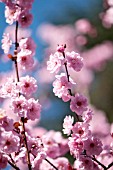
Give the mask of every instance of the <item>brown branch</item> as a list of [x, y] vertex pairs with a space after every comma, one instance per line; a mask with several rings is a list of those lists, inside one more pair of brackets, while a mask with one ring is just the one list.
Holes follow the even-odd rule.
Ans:
[[111, 168], [113, 166], [113, 162], [111, 162], [107, 167], [107, 169]]
[[54, 169], [58, 170], [58, 168], [54, 165], [47, 159], [45, 159], [50, 165], [54, 167]]
[[9, 161], [8, 162], [14, 169], [19, 170], [20, 170], [16, 165]]
[[[16, 21], [15, 37], [15, 46], [14, 55], [14, 59], [13, 60], [15, 64], [15, 68], [16, 72], [17, 82], [19, 82], [19, 74], [17, 60], [17, 56], [18, 42], [18, 21]], [[27, 150], [27, 162], [29, 170], [33, 170], [31, 168], [30, 156], [28, 148], [27, 140], [25, 132], [25, 130], [24, 117], [21, 117], [21, 119], [23, 131], [24, 138], [26, 150]], [[19, 95], [20, 97], [20, 92]]]
[[26, 150], [27, 150], [27, 162], [29, 170], [32, 170], [31, 167], [30, 155], [29, 152], [27, 140], [25, 132], [26, 132], [25, 128], [24, 117], [21, 118], [21, 119], [23, 131], [24, 138]]

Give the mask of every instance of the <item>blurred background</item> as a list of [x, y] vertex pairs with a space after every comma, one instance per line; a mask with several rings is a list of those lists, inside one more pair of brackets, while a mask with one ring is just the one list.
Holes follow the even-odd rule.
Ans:
[[[113, 58], [113, 29], [112, 25], [113, 19], [110, 20], [110, 16], [105, 16], [107, 15], [107, 11], [110, 7], [107, 1], [101, 0], [61, 0], [48, 0], [42, 0], [44, 1], [35, 0], [33, 5], [32, 12], [34, 20], [32, 24], [25, 33], [25, 36], [32, 36], [37, 46], [35, 58], [38, 60], [38, 63], [32, 72], [26, 73], [32, 75], [37, 79], [39, 88], [37, 94], [35, 94], [35, 98], [39, 98], [43, 108], [41, 115], [41, 120], [38, 126], [42, 126], [48, 129], [62, 130], [62, 126], [63, 118], [67, 115], [71, 114], [69, 107], [69, 103], [65, 103], [56, 97], [54, 95], [52, 91], [52, 83], [55, 79], [54, 75], [50, 74], [46, 70], [46, 62], [49, 58], [50, 54], [55, 52], [58, 44], [67, 44], [67, 51], [73, 51], [79, 52], [84, 59], [84, 69], [79, 73], [74, 73], [73, 70], [68, 70], [77, 83], [77, 89], [73, 89], [73, 93], [78, 90], [89, 97], [89, 100], [92, 106], [98, 109], [103, 111], [107, 115], [109, 122], [113, 121]], [[0, 54], [1, 58], [0, 63], [0, 76], [2, 80], [2, 75], [9, 75], [9, 71], [13, 69], [12, 63], [10, 60], [6, 59], [7, 57], [3, 55], [2, 49], [0, 49]], [[10, 26], [5, 23], [4, 12], [4, 4], [0, 3], [0, 39], [2, 39], [3, 32], [10, 32], [10, 34], [13, 34], [12, 26]]]

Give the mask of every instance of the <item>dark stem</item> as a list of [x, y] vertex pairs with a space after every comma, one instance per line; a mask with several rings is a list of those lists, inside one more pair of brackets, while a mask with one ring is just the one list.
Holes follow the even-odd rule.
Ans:
[[21, 118], [21, 119], [23, 131], [24, 138], [25, 144], [25, 146], [27, 150], [27, 162], [29, 170], [33, 170], [31, 168], [30, 156], [28, 147], [27, 140], [25, 132], [26, 132], [25, 128], [24, 117]]
[[[14, 60], [13, 60], [15, 64], [15, 68], [16, 72], [17, 82], [19, 82], [19, 74], [17, 60], [17, 56], [18, 42], [18, 21], [16, 21], [15, 37], [15, 45], [14, 56]], [[30, 156], [28, 148], [27, 140], [25, 132], [25, 130], [24, 117], [21, 118], [21, 119], [23, 131], [24, 138], [26, 150], [27, 150], [27, 161], [29, 170], [33, 170], [31, 168]], [[20, 97], [20, 92], [19, 95]]]
[[92, 159], [94, 161], [99, 165], [102, 167], [103, 167], [104, 170], [107, 170], [106, 166], [104, 165], [99, 161], [95, 158], [95, 156], [92, 157], [88, 156], [86, 156]]
[[113, 166], [113, 162], [112, 162], [107, 166], [107, 170], [108, 169]]
[[48, 159], [45, 159], [50, 165], [54, 167], [54, 169], [58, 170], [58, 168], [53, 165]]
[[[69, 82], [70, 82], [69, 77], [70, 77], [67, 66], [67, 62], [64, 63], [65, 68], [68, 81]], [[80, 120], [79, 121], [79, 116], [76, 114], [75, 113], [77, 121], [79, 122]], [[72, 97], [72, 93], [71, 89], [68, 89], [69, 92]], [[65, 52], [62, 53], [64, 58], [65, 58]]]
[[[68, 72], [67, 65], [66, 61], [64, 64], [67, 76], [68, 82], [70, 82], [69, 78], [70, 76]], [[72, 94], [71, 89], [68, 89], [69, 92], [72, 97]], [[63, 51], [62, 55], [63, 53], [64, 59], [65, 57], [65, 53]]]
[[14, 169], [19, 170], [20, 170], [16, 165], [9, 161], [8, 162]]

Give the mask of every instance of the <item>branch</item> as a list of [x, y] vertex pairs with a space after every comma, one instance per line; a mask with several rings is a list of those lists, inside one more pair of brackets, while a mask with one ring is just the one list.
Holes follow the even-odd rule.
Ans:
[[58, 168], [51, 163], [48, 159], [45, 159], [50, 165], [54, 167], [54, 169], [58, 170]]
[[107, 166], [107, 170], [108, 169], [113, 166], [113, 162], [112, 162]]
[[16, 165], [9, 161], [8, 162], [14, 169], [19, 170], [20, 170]]

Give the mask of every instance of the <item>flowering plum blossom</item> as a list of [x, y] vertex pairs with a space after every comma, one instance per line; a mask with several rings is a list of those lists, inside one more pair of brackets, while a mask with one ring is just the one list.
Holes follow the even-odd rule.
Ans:
[[3, 36], [3, 38], [1, 42], [2, 42], [2, 49], [3, 49], [5, 54], [8, 54], [10, 48], [12, 44], [12, 42], [10, 38], [9, 33], [4, 33]]
[[33, 77], [29, 77], [28, 75], [25, 77], [21, 77], [20, 79], [20, 83], [19, 81], [17, 87], [18, 87], [20, 92], [25, 95], [27, 96], [31, 96], [33, 92], [34, 93], [35, 93], [37, 89], [37, 82]]
[[29, 13], [28, 10], [23, 10], [19, 16], [19, 17], [18, 21], [22, 28], [23, 27], [28, 27], [32, 22], [33, 18], [32, 14]]
[[71, 89], [72, 85], [75, 84], [76, 84], [70, 77], [70, 81], [68, 81], [65, 73], [62, 73], [59, 75], [54, 76], [56, 77], [56, 79], [53, 83], [53, 88], [54, 86], [53, 91], [57, 97], [58, 96], [60, 98], [61, 98], [63, 94], [69, 94], [68, 89]]
[[74, 113], [75, 111], [78, 115], [82, 115], [84, 111], [86, 111], [87, 110], [88, 102], [86, 97], [78, 93], [76, 94], [74, 94], [76, 95], [71, 97], [70, 108]]
[[18, 151], [19, 143], [20, 140], [18, 136], [14, 135], [12, 132], [8, 132], [8, 134], [6, 131], [4, 134], [3, 132], [2, 138], [3, 142], [2, 147], [3, 145], [3, 151], [9, 154], [14, 153], [12, 152]]
[[70, 116], [66, 116], [63, 123], [63, 133], [69, 135], [70, 135], [71, 131], [73, 127], [72, 125], [74, 121], [74, 118], [69, 115]]
[[53, 56], [51, 53], [49, 61], [47, 61], [47, 70], [51, 71], [49, 72], [51, 73], [55, 73], [53, 72], [58, 73], [62, 65], [64, 58], [60, 53], [56, 52]]
[[[20, 35], [21, 39], [18, 34], [19, 29], [21, 34], [21, 30], [20, 27], [26, 28], [31, 24], [33, 17], [30, 11], [34, 0], [28, 0], [24, 2], [21, 0], [1, 0], [0, 2], [4, 2], [6, 6], [5, 11], [6, 22], [11, 26], [15, 21], [15, 25], [11, 31], [11, 33], [3, 34], [2, 44], [2, 48], [4, 51], [10, 58], [14, 65], [15, 73], [16, 78], [9, 78], [1, 81], [0, 92], [0, 97], [4, 103], [0, 103], [1, 107], [6, 110], [0, 109], [0, 169], [5, 169], [8, 163], [13, 169], [20, 170], [20, 169], [29, 170], [75, 170], [98, 170], [107, 169], [112, 170], [113, 164], [113, 129], [105, 118], [104, 114], [100, 114], [101, 112], [97, 111], [99, 121], [93, 122], [95, 117], [95, 109], [88, 105], [88, 98], [83, 95], [77, 85], [82, 82], [88, 87], [84, 90], [88, 91], [89, 85], [92, 80], [92, 71], [90, 67], [94, 68], [112, 55], [112, 43], [105, 43], [102, 45], [102, 49], [108, 45], [106, 50], [104, 59], [95, 59], [96, 64], [94, 64], [94, 58], [88, 66], [88, 53], [82, 52], [82, 56], [87, 59], [85, 69], [82, 70], [81, 74], [78, 74], [81, 70], [83, 66], [83, 59], [79, 53], [88, 40], [85, 34], [91, 37], [97, 36], [96, 31], [87, 19], [81, 19], [75, 23], [75, 27], [69, 26], [59, 26], [58, 29], [56, 27], [48, 26], [49, 31], [47, 31], [48, 34], [46, 38], [50, 43], [51, 33], [53, 36], [51, 43], [54, 47], [56, 39], [64, 42], [68, 40], [69, 48], [72, 52], [68, 52], [67, 45], [58, 45], [55, 53], [51, 54], [47, 63], [47, 70], [55, 74], [60, 73], [59, 75], [55, 75], [55, 80], [53, 83], [53, 93], [64, 101], [69, 103], [73, 116], [70, 115], [65, 117], [63, 123], [63, 133], [67, 134], [68, 138], [63, 138], [62, 133], [58, 131], [56, 132], [53, 130], [48, 131], [44, 129], [37, 128], [37, 124], [40, 120], [42, 107], [39, 102], [40, 100], [32, 97], [32, 93], [36, 93], [37, 87], [37, 83], [36, 79], [24, 73], [20, 72], [20, 68], [21, 68], [27, 71], [33, 67], [36, 45], [30, 36]], [[70, 152], [74, 159], [74, 165], [71, 165], [68, 159], [64, 155]], [[9, 53], [10, 48], [14, 43], [14, 48], [13, 55]], [[93, 51], [93, 55], [95, 55], [95, 49], [98, 49], [100, 57], [100, 47], [94, 47]], [[113, 3], [109, 0], [108, 3], [111, 6], [106, 13], [112, 8]], [[101, 123], [103, 124], [104, 132], [102, 132]], [[90, 76], [86, 76], [85, 72], [88, 72]], [[44, 37], [46, 32], [42, 30]], [[73, 52], [72, 48], [77, 49]], [[57, 36], [61, 34], [62, 32], [62, 36]], [[14, 35], [11, 35], [14, 31]], [[72, 71], [74, 72], [72, 77]], [[74, 85], [76, 89], [73, 89]], [[90, 78], [90, 80], [85, 80]]]
[[18, 54], [17, 61], [20, 65], [22, 69], [25, 69], [23, 70], [28, 69], [29, 69], [33, 67], [34, 61], [33, 57], [31, 55], [31, 51], [27, 50], [21, 50]]
[[82, 69], [83, 65], [83, 60], [82, 56], [81, 58], [79, 54], [74, 52], [75, 51], [70, 52], [72, 53], [66, 52], [66, 56], [67, 62], [69, 67], [73, 68], [74, 70], [78, 72], [79, 71]]
[[11, 105], [11, 107], [14, 112], [15, 113], [22, 117], [24, 117], [26, 114], [28, 106], [28, 103], [24, 96], [21, 95], [21, 96], [14, 98], [12, 98]]
[[89, 139], [84, 141], [84, 147], [86, 151], [87, 154], [90, 155], [99, 155], [102, 151], [102, 142], [97, 138], [92, 137], [90, 138]]
[[30, 98], [28, 101], [28, 107], [27, 114], [27, 118], [32, 120], [39, 119], [40, 118], [41, 106], [42, 105], [40, 105], [38, 100], [34, 100], [34, 98]]
[[14, 23], [17, 19], [18, 21], [18, 18], [21, 12], [21, 8], [18, 7], [13, 5], [11, 9], [9, 6], [4, 7], [6, 8], [5, 11], [6, 22], [11, 25], [13, 24], [13, 21]]
[[31, 51], [31, 53], [32, 57], [35, 53], [36, 47], [36, 45], [31, 37], [27, 37], [29, 38], [21, 38], [19, 42], [19, 46], [21, 50], [24, 49]]

